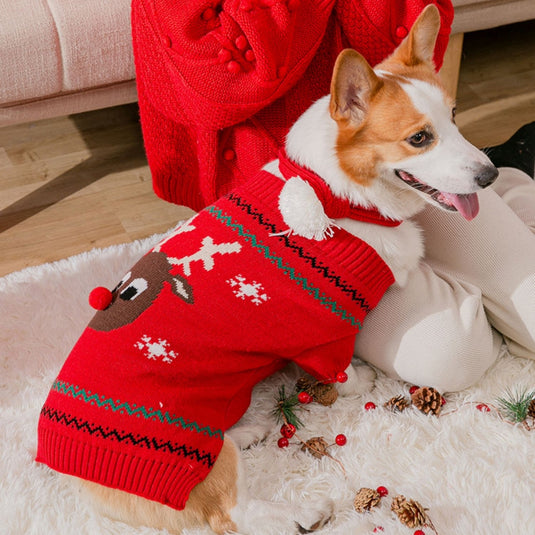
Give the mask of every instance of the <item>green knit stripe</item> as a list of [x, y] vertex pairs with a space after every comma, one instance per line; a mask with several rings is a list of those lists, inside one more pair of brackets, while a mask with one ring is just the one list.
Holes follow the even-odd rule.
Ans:
[[95, 405], [102, 409], [129, 415], [135, 417], [141, 417], [147, 420], [158, 420], [162, 423], [203, 434], [210, 436], [217, 436], [223, 441], [223, 431], [206, 426], [202, 427], [193, 421], [189, 422], [180, 417], [171, 415], [167, 412], [162, 413], [160, 410], [148, 409], [142, 406], [139, 406], [118, 400], [114, 400], [105, 396], [90, 392], [79, 387], [57, 379], [52, 386], [52, 390], [58, 393], [83, 402], [89, 405]]
[[285, 263], [282, 258], [272, 254], [268, 246], [264, 245], [255, 235], [245, 229], [241, 224], [234, 222], [230, 216], [224, 214], [222, 210], [212, 205], [206, 209], [211, 215], [241, 236], [269, 260], [279, 269], [283, 271], [286, 275], [298, 285], [302, 287], [306, 292], [337, 316], [343, 320], [348, 322], [354, 327], [361, 329], [361, 322], [351, 314], [339, 306], [336, 302], [309, 283], [307, 279], [296, 272], [294, 268]]

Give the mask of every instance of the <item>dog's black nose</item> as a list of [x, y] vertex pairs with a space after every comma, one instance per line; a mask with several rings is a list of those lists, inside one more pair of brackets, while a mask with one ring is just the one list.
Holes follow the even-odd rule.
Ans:
[[479, 173], [475, 177], [476, 182], [480, 187], [484, 188], [490, 185], [495, 181], [498, 176], [498, 169], [493, 165], [485, 165], [480, 168]]

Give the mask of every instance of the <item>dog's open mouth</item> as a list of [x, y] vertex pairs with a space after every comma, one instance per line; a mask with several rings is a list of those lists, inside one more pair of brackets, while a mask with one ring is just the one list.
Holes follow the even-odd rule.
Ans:
[[395, 170], [396, 175], [407, 184], [417, 190], [429, 196], [444, 209], [452, 211], [457, 211], [466, 219], [470, 221], [478, 214], [479, 208], [479, 201], [476, 193], [466, 194], [457, 194], [442, 192], [424, 183], [409, 173], [402, 170]]

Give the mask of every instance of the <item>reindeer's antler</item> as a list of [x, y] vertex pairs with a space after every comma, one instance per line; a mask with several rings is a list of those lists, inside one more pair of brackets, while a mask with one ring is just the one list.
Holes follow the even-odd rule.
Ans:
[[180, 226], [173, 232], [163, 240], [156, 245], [153, 249], [153, 252], [160, 252], [162, 245], [166, 243], [170, 240], [177, 236], [177, 235], [195, 230], [196, 226], [190, 225], [191, 219], [184, 223]]
[[210, 236], [206, 236], [203, 240], [199, 251], [191, 255], [178, 259], [179, 258], [168, 257], [168, 261], [172, 264], [177, 265], [182, 265], [185, 275], [191, 275], [191, 263], [198, 261], [202, 261], [205, 270], [208, 271], [212, 270], [214, 266], [214, 261], [213, 256], [217, 254], [227, 254], [241, 252], [241, 245], [237, 242], [231, 242], [216, 244]]

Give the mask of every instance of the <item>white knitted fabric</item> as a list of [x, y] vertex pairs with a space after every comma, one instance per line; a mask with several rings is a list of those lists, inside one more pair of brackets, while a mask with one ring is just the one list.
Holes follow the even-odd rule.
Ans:
[[356, 343], [356, 354], [393, 376], [418, 384], [432, 385], [443, 391], [458, 391], [476, 382], [496, 359], [503, 340], [496, 330], [505, 336], [511, 354], [535, 359], [535, 182], [517, 169], [502, 168], [495, 188], [480, 192], [480, 213], [473, 221], [467, 222], [461, 216], [430, 207], [418, 216], [418, 221], [424, 231], [426, 256], [419, 269], [412, 273], [408, 285], [402, 288], [391, 287], [376, 308], [368, 316]]

